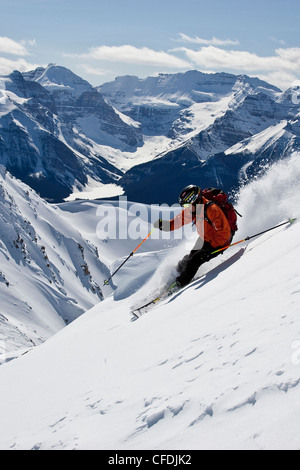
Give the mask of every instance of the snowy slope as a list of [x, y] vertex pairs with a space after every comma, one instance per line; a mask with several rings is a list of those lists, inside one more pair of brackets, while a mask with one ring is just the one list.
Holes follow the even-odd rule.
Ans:
[[[263, 235], [246, 245], [239, 245], [201, 269], [196, 280], [182, 292], [166, 301], [134, 323], [130, 321], [129, 310], [133, 304], [149, 294], [159, 281], [164, 282], [164, 272], [159, 266], [155, 277], [148, 280], [138, 292], [119, 300], [110, 296], [43, 344], [30, 351], [25, 355], [0, 367], [1, 394], [0, 407], [0, 449], [299, 449], [300, 385], [300, 293], [299, 288], [300, 226], [298, 222]], [[299, 218], [299, 195], [300, 167], [299, 154], [295, 154], [288, 162], [274, 166], [265, 177], [252, 183], [241, 190], [238, 208], [243, 215], [237, 240], [294, 216]], [[151, 259], [151, 254], [144, 251], [126, 271], [126, 277], [137, 280], [139, 268], [145, 268], [145, 259]]]
[[[93, 244], [80, 234], [75, 223], [73, 228], [63, 212], [57, 207], [49, 205], [27, 186], [14, 178], [0, 166], [0, 298], [0, 353], [11, 352], [13, 357], [21, 348], [39, 344], [104, 298], [101, 289], [104, 279], [109, 272], [97, 249], [97, 245]], [[96, 220], [96, 208], [90, 207], [91, 212]]]
[[244, 141], [240, 142], [229, 149], [225, 151], [225, 155], [235, 154], [241, 152], [253, 154], [260, 152], [262, 153], [283, 137], [286, 137], [287, 141], [296, 136], [292, 136], [286, 129], [288, 122], [284, 120], [273, 126], [271, 126], [259, 133], [248, 139]]
[[[108, 208], [118, 227], [122, 224], [125, 234], [135, 229], [130, 227], [140, 220], [141, 228], [136, 227], [137, 236], [149, 233], [151, 225], [148, 221], [148, 209], [125, 201], [119, 206], [119, 202], [108, 203], [97, 201], [76, 201], [62, 204], [58, 206], [50, 205], [42, 199], [29, 187], [12, 177], [4, 168], [0, 166], [0, 297], [0, 354], [6, 352], [6, 357], [1, 358], [0, 363], [22, 353], [23, 348], [41, 343], [111, 293], [115, 287], [107, 287], [103, 293], [103, 280], [108, 278], [112, 269], [138, 245], [136, 239], [109, 239], [106, 231], [105, 212]], [[143, 280], [149, 278], [156, 267], [155, 259], [162, 259], [165, 255], [165, 249], [151, 260], [152, 270], [148, 264]], [[162, 248], [161, 240], [152, 240], [146, 250], [156, 251]], [[135, 291], [138, 287], [128, 281], [123, 282], [123, 288]], [[174, 245], [174, 241], [167, 241], [166, 250]], [[144, 212], [144, 219], [138, 217], [139, 212]], [[116, 295], [122, 296], [121, 289]], [[141, 247], [140, 254], [145, 250]]]

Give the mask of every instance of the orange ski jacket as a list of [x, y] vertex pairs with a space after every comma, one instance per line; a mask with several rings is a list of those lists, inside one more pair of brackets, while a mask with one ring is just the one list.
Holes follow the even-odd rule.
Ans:
[[203, 197], [202, 200], [202, 204], [197, 204], [196, 209], [192, 205], [185, 209], [172, 220], [170, 222], [170, 231], [176, 230], [187, 224], [195, 222], [196, 224], [198, 234], [204, 242], [208, 242], [213, 248], [219, 248], [224, 247], [230, 244], [232, 237], [231, 230], [227, 219], [220, 207], [214, 203], [212, 203]]

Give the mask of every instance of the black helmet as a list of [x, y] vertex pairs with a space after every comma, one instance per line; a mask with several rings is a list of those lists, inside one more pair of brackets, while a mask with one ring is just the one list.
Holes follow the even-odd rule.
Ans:
[[195, 185], [189, 185], [182, 190], [179, 196], [179, 202], [181, 206], [188, 205], [196, 202], [201, 195], [201, 188]]

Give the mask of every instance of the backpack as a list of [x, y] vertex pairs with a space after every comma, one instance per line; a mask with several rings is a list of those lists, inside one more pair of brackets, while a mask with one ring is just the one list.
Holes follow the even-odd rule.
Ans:
[[226, 217], [228, 221], [233, 235], [238, 230], [237, 223], [237, 212], [234, 208], [232, 204], [228, 200], [228, 195], [220, 189], [214, 188], [207, 188], [202, 191], [202, 195], [210, 202], [206, 204], [205, 211], [205, 216], [206, 220], [210, 223], [210, 222], [207, 218], [206, 214], [207, 206], [210, 204], [214, 203], [220, 207]]

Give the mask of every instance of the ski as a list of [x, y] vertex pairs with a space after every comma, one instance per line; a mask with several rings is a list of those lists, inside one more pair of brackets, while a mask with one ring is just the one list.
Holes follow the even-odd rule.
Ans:
[[181, 287], [175, 282], [170, 287], [165, 289], [161, 294], [151, 300], [140, 306], [132, 308], [131, 311], [132, 316], [131, 321], [134, 321], [138, 319], [143, 315], [154, 308], [158, 304], [164, 300], [183, 291], [191, 286], [194, 282], [198, 282], [203, 278], [205, 279], [209, 274], [216, 270], [220, 271], [221, 268], [225, 269], [232, 264], [243, 255], [246, 250], [245, 246], [238, 251], [218, 265], [211, 269], [209, 269], [205, 272], [202, 273], [199, 277], [195, 277], [191, 282], [186, 285]]
[[157, 298], [152, 300], [141, 306], [132, 310], [131, 311], [132, 317], [133, 315], [132, 321], [134, 321], [140, 318], [143, 314], [148, 312], [151, 308], [153, 306], [159, 302], [161, 299], [162, 301], [161, 297], [157, 297]]
[[135, 308], [131, 310], [132, 317], [132, 321], [139, 319], [142, 315], [146, 313], [150, 310], [157, 304], [176, 293], [177, 293], [184, 287], [178, 287], [178, 289], [174, 290], [176, 287], [176, 283], [174, 283], [165, 291], [159, 296], [154, 299], [151, 300], [139, 307]]

